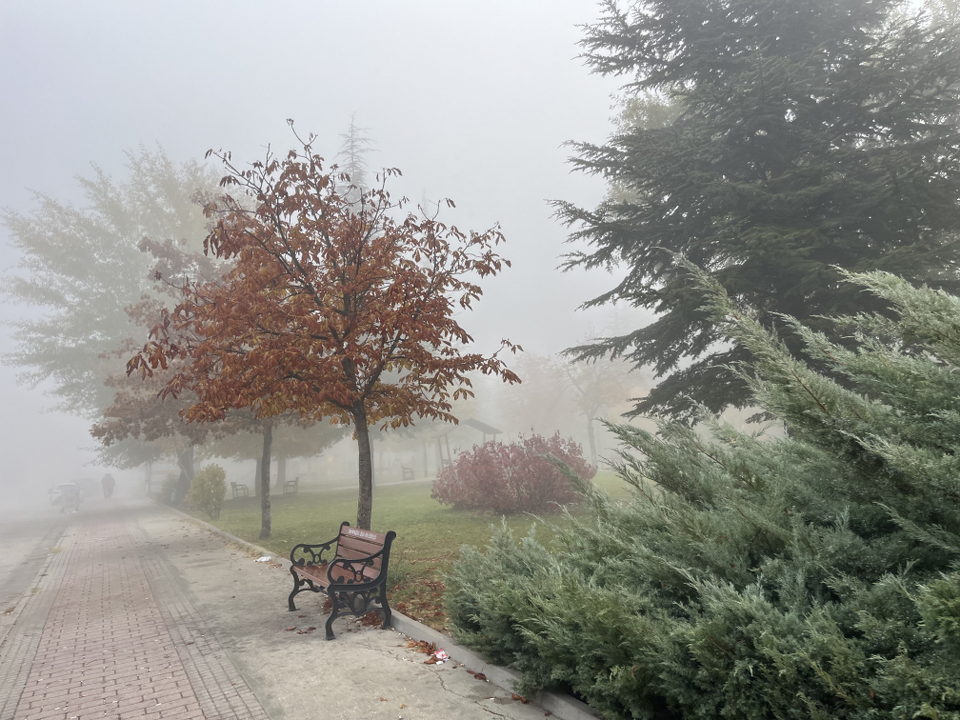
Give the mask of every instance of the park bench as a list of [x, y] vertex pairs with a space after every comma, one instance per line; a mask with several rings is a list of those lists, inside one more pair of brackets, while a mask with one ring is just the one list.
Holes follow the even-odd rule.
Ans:
[[291, 566], [290, 571], [294, 580], [294, 587], [288, 598], [289, 611], [297, 611], [293, 599], [300, 591], [325, 592], [331, 601], [332, 609], [326, 624], [326, 640], [334, 640], [332, 623], [340, 614], [365, 615], [375, 604], [383, 616], [383, 629], [390, 625], [392, 614], [386, 598], [386, 585], [390, 547], [396, 535], [392, 530], [384, 534], [352, 527], [348, 522], [343, 522], [337, 537], [322, 544], [297, 544], [290, 553]]
[[233, 495], [233, 499], [237, 499], [239, 497], [248, 497], [248, 487], [244, 484], [239, 484], [235, 482], [231, 482], [231, 486]]
[[289, 480], [284, 482], [283, 491], [283, 495], [292, 494], [297, 494], [299, 485], [299, 475], [293, 480]]
[[409, 481], [414, 479], [414, 473], [413, 469], [403, 466], [402, 469], [402, 481]]

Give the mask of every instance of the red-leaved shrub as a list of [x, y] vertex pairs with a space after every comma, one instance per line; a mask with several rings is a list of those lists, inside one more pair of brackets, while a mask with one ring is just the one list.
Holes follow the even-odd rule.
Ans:
[[524, 512], [546, 513], [558, 510], [561, 506], [579, 502], [581, 498], [568, 478], [541, 455], [551, 455], [561, 460], [583, 478], [589, 480], [597, 471], [583, 459], [581, 445], [568, 438], [561, 438], [558, 433], [549, 439], [535, 434], [510, 445], [494, 441], [474, 446], [471, 452], [462, 454], [449, 466], [441, 471], [434, 483], [431, 496], [441, 503], [459, 508], [505, 514]]

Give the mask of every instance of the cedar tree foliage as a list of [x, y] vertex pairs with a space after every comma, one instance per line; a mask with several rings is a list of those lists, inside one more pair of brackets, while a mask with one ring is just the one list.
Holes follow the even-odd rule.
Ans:
[[846, 381], [843, 386], [799, 359], [745, 307], [736, 305], [717, 283], [699, 278], [710, 299], [705, 311], [755, 361], [733, 370], [752, 392], [752, 401], [788, 425], [788, 437], [763, 437], [711, 418], [699, 429], [663, 419], [656, 434], [628, 425], [611, 426], [624, 448], [615, 471], [634, 488], [633, 499], [622, 504], [581, 482], [590, 512], [557, 527], [548, 546], [530, 536], [520, 544], [500, 532], [485, 553], [468, 547], [447, 585], [446, 607], [460, 639], [494, 661], [523, 671], [522, 694], [540, 686], [573, 689], [608, 719], [685, 720], [800, 718], [895, 719], [960, 717], [960, 302], [960, 298], [880, 272], [846, 275], [849, 283], [882, 300], [892, 311], [836, 319], [836, 332], [851, 336], [844, 346], [790, 318], [780, 318], [800, 337], [808, 355]]
[[957, 260], [960, 255], [960, 28], [942, 19], [933, 22], [901, 0], [607, 0], [603, 17], [585, 31], [585, 58], [596, 73], [628, 76], [624, 122], [605, 145], [577, 144], [576, 168], [606, 178], [613, 191], [593, 210], [558, 202], [558, 215], [574, 229], [571, 239], [589, 246], [568, 256], [565, 267], [606, 267], [624, 275], [614, 289], [586, 303], [587, 307], [621, 300], [657, 312], [658, 320], [635, 331], [572, 349], [573, 357], [624, 356], [666, 378], [635, 407], [635, 413], [664, 412], [677, 418], [692, 418], [699, 403], [716, 412], [728, 405], [742, 406], [750, 400], [745, 383], [728, 366], [750, 358], [747, 348], [725, 346], [716, 322], [701, 308], [700, 295], [687, 273], [671, 261], [678, 252], [709, 272], [736, 300], [755, 310], [765, 327], [778, 327], [777, 313], [786, 313], [816, 327], [816, 317], [881, 308], [882, 300], [859, 293], [841, 281], [840, 270], [885, 270], [953, 292], [958, 291]]
[[[359, 447], [359, 481], [358, 526], [369, 529], [372, 509], [372, 469], [368, 425], [380, 422], [398, 428], [423, 417], [455, 422], [450, 401], [471, 394], [470, 371], [499, 376], [507, 383], [520, 381], [498, 357], [463, 351], [472, 339], [453, 317], [456, 310], [469, 309], [482, 293], [476, 280], [496, 274], [508, 263], [494, 251], [503, 238], [498, 228], [466, 234], [435, 219], [404, 211], [407, 200], [394, 200], [386, 189], [386, 179], [400, 172], [385, 169], [373, 189], [358, 188], [334, 167], [327, 171], [312, 148], [313, 135], [305, 141], [295, 134], [300, 145], [281, 159], [268, 150], [265, 159], [241, 170], [227, 152], [209, 152], [224, 163], [227, 173], [220, 183], [248, 196], [248, 204], [226, 194], [208, 206], [207, 213], [217, 223], [205, 241], [207, 252], [236, 263], [221, 280], [183, 284], [181, 303], [171, 312], [165, 312], [141, 352], [130, 361], [127, 370], [147, 375], [175, 359], [184, 363], [162, 390], [164, 397], [190, 390], [199, 398], [184, 414], [191, 421], [219, 420], [231, 408], [251, 408], [261, 419], [289, 411], [342, 424], [353, 423]], [[520, 349], [505, 340], [500, 348]]]

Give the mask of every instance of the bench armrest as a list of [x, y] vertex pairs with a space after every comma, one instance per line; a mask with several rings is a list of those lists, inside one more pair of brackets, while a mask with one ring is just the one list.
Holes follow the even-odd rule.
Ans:
[[324, 562], [323, 554], [331, 549], [337, 542], [338, 538], [334, 538], [324, 543], [316, 544], [308, 544], [302, 543], [295, 546], [290, 553], [290, 560], [292, 565], [322, 565]]
[[[371, 555], [363, 557], [350, 559], [339, 557], [335, 557], [330, 563], [327, 569], [327, 576], [331, 589], [350, 588], [356, 588], [363, 585], [373, 586], [380, 583], [385, 574], [386, 567], [381, 567], [377, 572], [376, 576], [372, 577], [365, 574], [364, 570], [373, 568], [375, 559], [384, 555], [384, 549]], [[336, 570], [336, 577], [333, 576]]]

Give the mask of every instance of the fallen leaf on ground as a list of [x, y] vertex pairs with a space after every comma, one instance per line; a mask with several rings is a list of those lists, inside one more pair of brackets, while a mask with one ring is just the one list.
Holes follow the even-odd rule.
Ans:
[[289, 627], [284, 629], [286, 630], [284, 631], [292, 631], [296, 630], [296, 627]]
[[425, 641], [418, 641], [412, 640], [407, 643], [407, 648], [415, 649], [418, 652], [428, 654], [433, 654], [436, 649], [435, 643], [429, 643]]
[[376, 611], [369, 611], [359, 619], [360, 624], [368, 627], [381, 624], [382, 621], [378, 612]]

